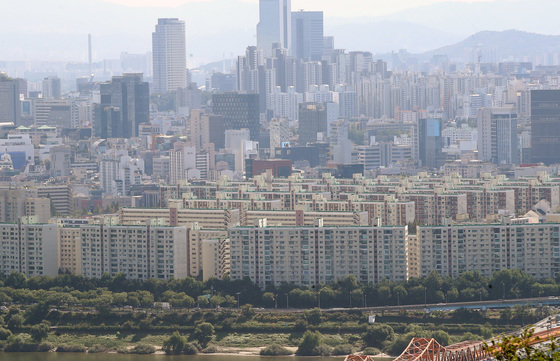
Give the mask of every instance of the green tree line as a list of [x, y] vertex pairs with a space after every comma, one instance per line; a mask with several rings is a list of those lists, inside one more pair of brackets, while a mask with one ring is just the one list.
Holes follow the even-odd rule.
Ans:
[[353, 307], [455, 302], [554, 296], [560, 295], [560, 278], [538, 280], [519, 270], [500, 270], [489, 279], [476, 272], [465, 272], [456, 278], [444, 277], [435, 272], [424, 278], [399, 282], [385, 281], [375, 284], [361, 284], [353, 274], [335, 283], [306, 289], [288, 283], [277, 287], [268, 287], [263, 291], [249, 280], [226, 280], [211, 279], [205, 282], [192, 278], [166, 280], [150, 279], [145, 281], [128, 280], [121, 274], [112, 277], [106, 275], [99, 279], [88, 279], [81, 276], [65, 274], [54, 277], [28, 277], [20, 273], [14, 273], [0, 278], [0, 303], [34, 304], [39, 302], [54, 306], [89, 306], [93, 307], [114, 306], [151, 307], [158, 302], [168, 302], [174, 308], [192, 308], [235, 307], [250, 304], [254, 306], [272, 308]]

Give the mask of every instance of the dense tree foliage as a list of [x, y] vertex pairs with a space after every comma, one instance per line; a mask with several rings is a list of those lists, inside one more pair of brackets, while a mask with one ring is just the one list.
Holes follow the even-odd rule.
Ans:
[[317, 349], [321, 344], [322, 340], [321, 335], [318, 331], [313, 331], [308, 330], [304, 334], [301, 342], [296, 353], [297, 355], [306, 356], [317, 355]]
[[527, 329], [519, 336], [505, 336], [500, 340], [490, 345], [485, 345], [487, 351], [498, 361], [551, 361], [560, 360], [560, 346], [557, 342], [553, 341], [550, 342], [543, 347], [536, 346], [531, 344], [534, 332], [532, 329]]
[[187, 341], [185, 337], [181, 335], [176, 330], [169, 338], [164, 341], [163, 345], [163, 349], [167, 354], [171, 354], [176, 355], [183, 353], [184, 349], [187, 344]]
[[196, 326], [192, 335], [192, 339], [196, 341], [205, 349], [208, 345], [208, 344], [212, 339], [215, 333], [214, 327], [211, 323], [207, 322], [203, 322], [196, 325]]
[[369, 326], [363, 337], [364, 344], [369, 347], [383, 348], [385, 342], [393, 340], [395, 334], [393, 329], [391, 326], [384, 324], [374, 324], [376, 325]]
[[[355, 275], [348, 276], [335, 283], [309, 289], [286, 284], [261, 290], [249, 280], [225, 280], [211, 279], [205, 282], [192, 278], [173, 280], [128, 280], [121, 274], [112, 277], [105, 275], [99, 279], [89, 279], [79, 276], [64, 274], [57, 277], [28, 277], [18, 272], [0, 278], [0, 303], [34, 304], [24, 316], [23, 323], [32, 324], [39, 322], [51, 308], [66, 306], [96, 307], [101, 313], [112, 307], [152, 307], [155, 303], [168, 302], [173, 308], [184, 308], [201, 307], [205, 308], [232, 307], [249, 304], [260, 307], [299, 308], [363, 307], [368, 306], [397, 305], [486, 300], [508, 298], [560, 296], [560, 277], [553, 279], [537, 280], [519, 270], [503, 270], [497, 272], [489, 279], [476, 272], [466, 272], [454, 279], [442, 276], [435, 272], [424, 278], [400, 282], [383, 281], [374, 285], [359, 283]], [[19, 327], [17, 319], [7, 325], [10, 329]], [[316, 322], [316, 315], [310, 315], [309, 323]]]

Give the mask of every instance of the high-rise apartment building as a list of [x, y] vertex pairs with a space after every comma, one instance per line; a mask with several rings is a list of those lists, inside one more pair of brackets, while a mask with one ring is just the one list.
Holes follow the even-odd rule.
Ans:
[[94, 132], [95, 136], [103, 139], [110, 138], [127, 138], [139, 136], [138, 130], [140, 124], [149, 122], [149, 87], [148, 83], [143, 81], [143, 74], [123, 74], [123, 76], [114, 76], [110, 82], [102, 83], [100, 87], [101, 99], [100, 104], [95, 104], [94, 111]]
[[299, 286], [312, 287], [337, 281], [348, 275], [355, 275], [361, 283], [375, 283], [385, 280], [404, 281], [408, 279], [407, 258], [407, 241], [408, 231], [406, 226], [400, 227], [323, 227], [318, 219], [316, 227], [266, 227], [266, 220], [261, 220], [259, 227], [234, 227], [229, 230], [230, 238], [231, 270], [230, 276], [232, 280], [250, 279], [262, 288], [289, 283]]
[[560, 162], [560, 90], [532, 90], [531, 94], [531, 149], [533, 162], [541, 162], [547, 164], [554, 164]]
[[21, 113], [19, 83], [18, 79], [11, 79], [5, 73], [0, 73], [0, 123], [11, 122], [17, 125], [20, 121]]
[[187, 232], [185, 227], [133, 226], [84, 225], [80, 227], [81, 231], [81, 258], [83, 276], [90, 278], [100, 278], [105, 272], [113, 276], [121, 272], [126, 278], [145, 280], [150, 278], [165, 279], [174, 278], [178, 279], [187, 277]]
[[543, 279], [553, 277], [560, 271], [560, 241], [559, 236], [560, 224], [514, 224], [507, 221], [499, 224], [437, 226], [419, 227], [417, 232], [421, 264], [421, 276], [427, 276], [434, 270], [444, 276], [456, 277], [467, 271], [478, 271], [485, 277], [491, 277], [494, 272], [504, 269], [519, 269], [538, 279]]
[[79, 275], [82, 273], [81, 260], [82, 262], [81, 247], [81, 230], [78, 226], [61, 227], [58, 228], [59, 240], [59, 269], [63, 272], [68, 272], [72, 274]]
[[163, 18], [158, 20], [155, 31], [152, 35], [153, 59], [153, 87], [154, 93], [160, 94], [175, 91], [179, 88], [187, 88], [187, 82], [186, 46], [185, 33], [185, 22], [175, 18]]
[[257, 47], [263, 52], [266, 57], [272, 56], [274, 47], [290, 49], [291, 37], [291, 0], [260, 0], [259, 7], [260, 20], [257, 26]]
[[324, 45], [324, 35], [323, 12], [317, 11], [299, 11], [291, 13], [292, 23], [292, 55], [299, 59], [318, 61], [322, 60]]
[[0, 224], [0, 273], [6, 275], [15, 272], [25, 273], [28, 277], [37, 276], [56, 276], [58, 273], [58, 236], [56, 224], [36, 224], [12, 223], [10, 224]]
[[517, 129], [517, 116], [513, 107], [505, 107], [503, 108], [482, 108], [478, 110], [477, 117], [478, 141], [479, 160], [487, 162], [491, 162], [498, 165], [503, 164], [519, 164], [519, 159]]

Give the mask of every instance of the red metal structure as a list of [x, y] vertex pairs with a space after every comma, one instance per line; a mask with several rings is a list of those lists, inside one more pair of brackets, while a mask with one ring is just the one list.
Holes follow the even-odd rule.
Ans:
[[407, 348], [395, 361], [476, 361], [483, 360], [488, 357], [488, 353], [485, 351], [481, 342], [464, 342], [446, 347], [440, 345], [435, 339], [421, 338], [413, 338]]
[[[480, 361], [492, 359], [492, 357], [485, 348], [483, 342], [477, 341], [467, 341], [444, 347], [432, 338], [413, 338], [405, 350], [395, 361]], [[533, 334], [529, 340], [529, 344], [533, 345], [545, 342], [560, 337], [560, 327], [538, 332]], [[374, 361], [370, 356], [348, 355], [344, 361]]]

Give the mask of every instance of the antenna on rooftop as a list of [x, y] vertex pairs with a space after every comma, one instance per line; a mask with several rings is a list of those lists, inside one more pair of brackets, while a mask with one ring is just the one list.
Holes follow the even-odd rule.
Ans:
[[92, 60], [92, 38], [91, 34], [88, 34], [88, 56], [89, 70], [90, 82], [94, 81], [93, 80]]

